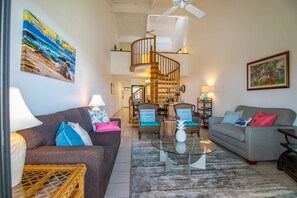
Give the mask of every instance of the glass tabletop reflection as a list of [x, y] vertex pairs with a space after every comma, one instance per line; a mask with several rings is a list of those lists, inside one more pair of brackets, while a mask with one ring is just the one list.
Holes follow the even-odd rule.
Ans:
[[203, 138], [197, 137], [187, 137], [187, 139], [183, 142], [179, 142], [175, 139], [175, 135], [174, 137], [164, 139], [152, 140], [151, 143], [154, 147], [160, 150], [170, 153], [184, 155], [199, 155], [211, 153], [216, 150], [216, 146], [211, 140]]

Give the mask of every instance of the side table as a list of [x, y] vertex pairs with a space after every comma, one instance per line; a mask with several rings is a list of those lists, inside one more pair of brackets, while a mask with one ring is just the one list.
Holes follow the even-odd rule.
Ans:
[[279, 158], [277, 163], [277, 167], [279, 170], [283, 170], [297, 182], [297, 144], [289, 141], [288, 137], [297, 140], [297, 131], [293, 129], [278, 129], [278, 133], [279, 132], [285, 135], [286, 143], [279, 143], [288, 150], [286, 150], [286, 151], [281, 154]]
[[83, 164], [77, 164], [75, 165], [25, 165], [22, 179], [21, 183], [16, 186], [12, 188], [12, 197], [18, 198], [33, 197], [47, 197], [62, 198], [73, 197], [84, 198], [84, 177], [86, 170], [86, 166]]

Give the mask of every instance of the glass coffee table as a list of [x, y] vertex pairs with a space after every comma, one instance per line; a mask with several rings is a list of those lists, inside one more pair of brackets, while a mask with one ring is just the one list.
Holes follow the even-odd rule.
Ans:
[[166, 172], [172, 170], [175, 166], [182, 165], [187, 165], [187, 173], [191, 175], [191, 168], [198, 169], [206, 169], [206, 154], [212, 153], [216, 150], [216, 146], [211, 140], [197, 137], [187, 137], [186, 141], [182, 143], [177, 141], [173, 135], [172, 137], [164, 139], [151, 140], [151, 144], [156, 148], [160, 150], [160, 161], [165, 161], [165, 168]]

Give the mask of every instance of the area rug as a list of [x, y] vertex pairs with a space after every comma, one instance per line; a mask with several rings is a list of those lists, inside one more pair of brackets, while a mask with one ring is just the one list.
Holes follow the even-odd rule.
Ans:
[[132, 156], [131, 191], [131, 197], [191, 197], [212, 198], [237, 197], [241, 198], [254, 197], [265, 197], [288, 198], [297, 197], [297, 194], [267, 176], [252, 168], [244, 162], [239, 159], [236, 155], [226, 152], [218, 148], [215, 152], [207, 155], [205, 170], [192, 170], [191, 175], [187, 175], [185, 167], [181, 165], [169, 172], [165, 172], [164, 162], [160, 162], [160, 151], [152, 146], [150, 142], [137, 140], [133, 141]]

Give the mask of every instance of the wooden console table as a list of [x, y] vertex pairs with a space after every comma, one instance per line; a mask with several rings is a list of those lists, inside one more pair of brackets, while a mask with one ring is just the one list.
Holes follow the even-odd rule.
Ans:
[[80, 198], [84, 197], [84, 176], [86, 172], [86, 166], [83, 164], [77, 164], [75, 165], [25, 165], [22, 179], [21, 183], [16, 186], [12, 188], [12, 193], [13, 197], [17, 198], [30, 197], [50, 197], [59, 198], [76, 197]]

